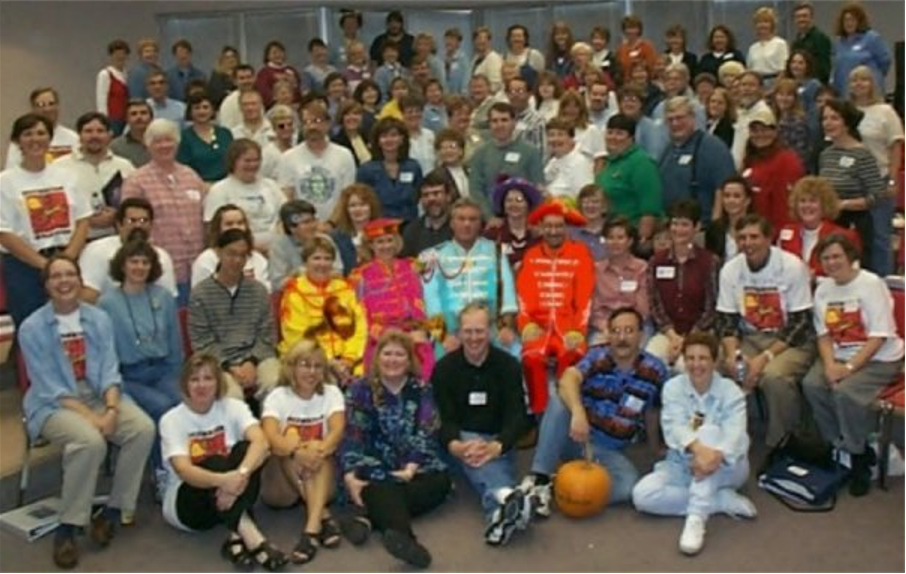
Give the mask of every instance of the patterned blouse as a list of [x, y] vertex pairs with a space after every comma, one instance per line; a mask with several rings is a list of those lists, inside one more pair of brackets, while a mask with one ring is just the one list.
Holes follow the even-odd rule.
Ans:
[[340, 457], [343, 473], [354, 471], [358, 478], [367, 481], [379, 481], [398, 480], [389, 473], [404, 468], [409, 462], [418, 464], [418, 474], [445, 471], [446, 465], [441, 459], [440, 445], [437, 436], [439, 420], [430, 385], [422, 383], [412, 376], [408, 379], [398, 394], [391, 393], [382, 385], [378, 387], [379, 391], [376, 397], [370, 379], [366, 377], [358, 380], [346, 389], [347, 426]]

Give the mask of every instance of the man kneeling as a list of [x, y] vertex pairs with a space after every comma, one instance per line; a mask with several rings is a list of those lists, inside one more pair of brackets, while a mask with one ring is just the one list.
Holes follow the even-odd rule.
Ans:
[[444, 356], [435, 366], [431, 380], [441, 420], [440, 440], [457, 460], [464, 474], [480, 496], [488, 524], [485, 535], [487, 544], [504, 545], [516, 529], [526, 529], [533, 511], [525, 492], [517, 488], [514, 443], [529, 429], [520, 363], [511, 355], [491, 344], [491, 311], [485, 303], [469, 303], [459, 314], [459, 338], [462, 343], [458, 349]]

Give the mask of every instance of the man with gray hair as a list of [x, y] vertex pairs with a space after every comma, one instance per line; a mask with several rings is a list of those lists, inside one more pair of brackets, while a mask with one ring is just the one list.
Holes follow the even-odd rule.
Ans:
[[695, 114], [695, 128], [703, 131], [706, 127], [707, 116], [705, 108], [697, 99], [692, 97], [694, 93], [690, 89], [690, 75], [688, 67], [683, 63], [671, 63], [666, 68], [664, 74], [664, 89], [667, 97], [657, 105], [653, 111], [651, 116], [653, 120], [660, 122], [664, 121], [666, 102], [671, 98], [677, 96], [689, 97]]
[[669, 206], [677, 200], [691, 198], [697, 200], [701, 206], [704, 221], [710, 221], [715, 193], [722, 182], [735, 173], [733, 159], [725, 144], [715, 136], [695, 127], [694, 109], [690, 98], [683, 96], [675, 96], [665, 102], [665, 119], [670, 139], [670, 143], [659, 159], [658, 164], [662, 182], [663, 207]]

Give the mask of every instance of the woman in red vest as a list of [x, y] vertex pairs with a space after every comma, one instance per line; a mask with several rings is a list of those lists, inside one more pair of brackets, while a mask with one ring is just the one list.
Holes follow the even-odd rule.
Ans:
[[129, 97], [125, 68], [130, 52], [129, 45], [125, 41], [117, 39], [110, 42], [107, 48], [110, 64], [98, 73], [96, 84], [96, 106], [98, 111], [108, 116], [113, 131], [117, 137], [122, 134], [126, 124], [126, 107]]

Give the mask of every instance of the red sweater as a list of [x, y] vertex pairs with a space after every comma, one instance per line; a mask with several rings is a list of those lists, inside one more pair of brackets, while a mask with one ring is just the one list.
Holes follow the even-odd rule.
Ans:
[[805, 169], [797, 153], [789, 148], [780, 148], [770, 155], [762, 157], [747, 157], [744, 163], [742, 174], [749, 183], [753, 191], [752, 207], [755, 212], [767, 218], [777, 230], [790, 222], [788, 198], [789, 191], [796, 182], [805, 175]]
[[[778, 233], [777, 245], [784, 250], [800, 258], [802, 257], [803, 243], [803, 225], [800, 221], [785, 225]], [[843, 228], [830, 221], [825, 220], [821, 224], [818, 231], [818, 241], [827, 236], [835, 233], [844, 235], [861, 251], [862, 246], [858, 233], [851, 229]], [[818, 257], [817, 250], [813, 249], [807, 262], [813, 277], [825, 276]]]

